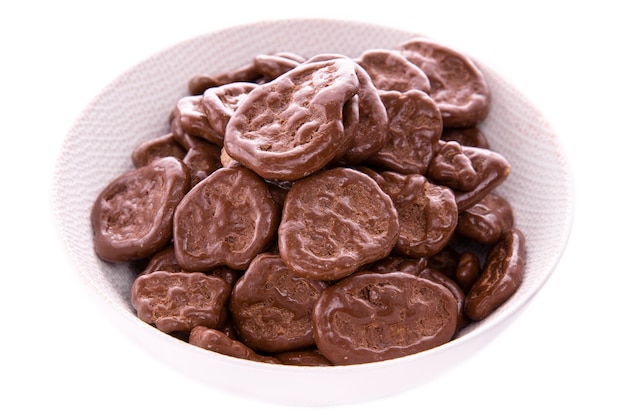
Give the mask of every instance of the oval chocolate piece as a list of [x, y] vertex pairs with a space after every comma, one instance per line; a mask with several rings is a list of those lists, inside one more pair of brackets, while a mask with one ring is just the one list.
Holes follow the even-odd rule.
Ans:
[[164, 247], [172, 238], [172, 221], [175, 209], [190, 187], [190, 175], [187, 168], [179, 159], [172, 157], [165, 157], [156, 160], [148, 165], [126, 172], [109, 183], [97, 197], [91, 211], [91, 221], [94, 233], [94, 249], [101, 259], [113, 262], [124, 262], [149, 257]]
[[457, 301], [450, 291], [440, 284], [402, 272], [381, 274], [365, 272], [352, 275], [327, 288], [322, 294], [316, 305], [313, 316], [313, 324], [317, 346], [320, 352], [335, 364], [347, 365], [387, 360], [420, 352], [448, 342], [456, 333], [458, 310]]

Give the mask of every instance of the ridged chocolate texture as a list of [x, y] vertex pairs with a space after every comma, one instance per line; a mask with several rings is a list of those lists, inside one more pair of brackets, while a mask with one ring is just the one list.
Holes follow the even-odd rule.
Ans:
[[122, 262], [141, 259], [150, 256], [164, 247], [172, 238], [172, 221], [176, 207], [190, 187], [190, 176], [187, 168], [179, 159], [172, 157], [159, 158], [148, 165], [124, 173], [109, 183], [96, 198], [91, 213], [91, 221], [94, 233], [94, 249], [100, 258], [112, 262]]
[[224, 141], [224, 148], [231, 157], [267, 179], [294, 180], [304, 177], [322, 168], [345, 149], [346, 138], [344, 132], [344, 107], [357, 92], [359, 84], [355, 71], [355, 64], [346, 58], [302, 64], [272, 81], [256, 87], [238, 107], [227, 126]]
[[177, 261], [187, 271], [200, 271], [223, 265], [239, 270], [245, 269], [256, 255], [262, 251], [275, 236], [279, 220], [278, 208], [269, 191], [267, 184], [253, 172], [244, 167], [220, 168], [196, 186], [181, 200], [174, 217], [174, 244]]
[[231, 288], [223, 279], [198, 272], [177, 272], [158, 271], [142, 275], [133, 282], [131, 289], [131, 302], [141, 320], [154, 324], [160, 330], [167, 333], [179, 331], [188, 333], [193, 327], [201, 325], [213, 328], [223, 324], [227, 314], [225, 307]]
[[314, 310], [313, 323], [317, 346], [320, 352], [335, 364], [345, 365], [380, 361], [399, 357], [415, 353], [438, 346], [449, 341], [456, 332], [458, 315], [457, 300], [447, 288], [430, 280], [401, 272], [383, 274], [364, 272], [355, 274], [326, 289], [322, 294]]
[[296, 182], [288, 192], [283, 209], [283, 215], [278, 234], [278, 242], [280, 254], [286, 264], [298, 275], [317, 280], [336, 280], [351, 274], [362, 266], [386, 256], [390, 253], [398, 238], [399, 225], [397, 212], [390, 197], [384, 193], [375, 181], [361, 172], [348, 168], [335, 168], [320, 172]]

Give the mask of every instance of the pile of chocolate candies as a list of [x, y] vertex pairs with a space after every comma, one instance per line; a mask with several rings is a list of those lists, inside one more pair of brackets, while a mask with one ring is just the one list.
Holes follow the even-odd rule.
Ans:
[[96, 254], [105, 261], [142, 264], [131, 288], [131, 302], [139, 318], [163, 331], [199, 347], [235, 357], [277, 364], [316, 366], [348, 365], [386, 360], [423, 351], [450, 341], [466, 324], [483, 319], [510, 297], [522, 283], [525, 237], [515, 226], [510, 202], [497, 194], [497, 187], [509, 176], [510, 165], [503, 156], [491, 150], [479, 124], [489, 114], [490, 90], [480, 70], [467, 56], [427, 38], [418, 37], [390, 49], [371, 49], [356, 58], [333, 54], [305, 57], [292, 53], [258, 54], [245, 66], [217, 75], [198, 75], [189, 81], [189, 94], [174, 104], [168, 134], [140, 143], [131, 154], [134, 168], [113, 180], [97, 197], [91, 213]]

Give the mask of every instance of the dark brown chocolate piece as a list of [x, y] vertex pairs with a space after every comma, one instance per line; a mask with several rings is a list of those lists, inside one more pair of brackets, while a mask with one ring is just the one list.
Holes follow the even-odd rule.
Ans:
[[503, 183], [510, 173], [510, 164], [502, 155], [493, 151], [486, 149], [462, 146], [463, 153], [468, 157], [471, 162], [472, 166], [477, 174], [478, 180], [477, 186], [470, 190], [454, 190], [456, 202], [457, 202], [459, 213], [463, 212], [480, 201], [494, 190], [498, 186]]
[[148, 323], [154, 323], [159, 330], [168, 333], [179, 331], [190, 331], [194, 327], [200, 325], [214, 328], [223, 323], [227, 313], [225, 307], [231, 288], [223, 279], [198, 272], [177, 272], [158, 271], [139, 276], [133, 283], [131, 289], [131, 303], [136, 310], [139, 318]]
[[463, 151], [462, 146], [457, 142], [442, 142], [435, 156], [430, 163], [428, 170], [428, 178], [435, 183], [449, 187], [455, 190], [464, 191], [469, 191], [475, 189], [479, 181], [478, 175], [474, 168], [470, 159]]
[[126, 172], [109, 183], [96, 198], [91, 213], [91, 221], [94, 233], [94, 248], [98, 256], [106, 261], [123, 262], [149, 257], [164, 247], [172, 238], [172, 220], [175, 209], [190, 187], [190, 176], [187, 168], [179, 159], [172, 157], [164, 157], [154, 161], [149, 165]]
[[313, 316], [313, 324], [317, 346], [320, 352], [335, 364], [345, 365], [381, 361], [416, 353], [448, 342], [456, 332], [458, 311], [457, 300], [447, 288], [433, 281], [402, 272], [382, 274], [364, 272], [355, 274], [327, 288], [318, 301]]
[[472, 252], [461, 252], [459, 256], [458, 262], [455, 273], [453, 276], [454, 279], [463, 291], [467, 292], [480, 276], [481, 272], [481, 263], [478, 255]]
[[397, 241], [399, 228], [397, 213], [389, 196], [385, 194], [374, 180], [361, 172], [348, 168], [336, 168], [320, 172], [296, 182], [287, 194], [283, 210], [283, 215], [278, 234], [280, 254], [287, 265], [300, 276], [320, 280], [336, 280], [351, 274], [364, 265], [387, 256]]

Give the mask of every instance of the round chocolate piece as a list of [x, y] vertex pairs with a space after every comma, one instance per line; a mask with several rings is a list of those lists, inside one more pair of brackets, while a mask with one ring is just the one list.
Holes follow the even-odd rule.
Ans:
[[286, 264], [297, 274], [304, 277], [320, 280], [336, 280], [351, 274], [364, 265], [387, 256], [397, 241], [399, 228], [398, 215], [390, 197], [384, 193], [374, 180], [361, 172], [348, 168], [334, 168], [310, 176], [295, 183], [288, 193], [284, 203], [282, 220], [278, 233], [278, 242], [280, 254]]
[[245, 269], [255, 256], [262, 251], [275, 236], [279, 220], [278, 208], [269, 191], [267, 184], [253, 172], [243, 167], [232, 167], [219, 169], [195, 186], [181, 201], [174, 216], [174, 244], [176, 257], [180, 266], [189, 271], [201, 271], [225, 264], [234, 269]]
[[149, 257], [164, 247], [172, 238], [172, 221], [175, 209], [190, 187], [190, 176], [187, 168], [179, 159], [172, 157], [165, 157], [156, 160], [148, 165], [126, 172], [109, 183], [96, 198], [91, 213], [91, 221], [94, 233], [94, 249], [101, 259], [113, 262], [124, 262]]

